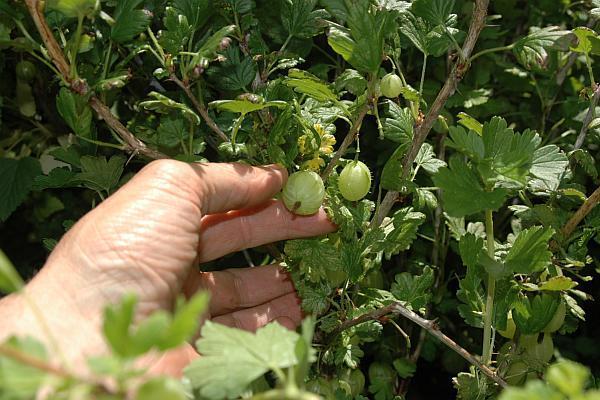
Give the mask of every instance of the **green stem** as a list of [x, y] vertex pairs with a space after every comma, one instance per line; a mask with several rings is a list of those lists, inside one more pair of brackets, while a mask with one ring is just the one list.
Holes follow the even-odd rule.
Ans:
[[379, 134], [379, 139], [382, 140], [384, 139], [384, 132], [382, 124], [380, 118], [378, 110], [378, 100], [376, 97], [373, 102], [373, 111], [374, 115], [376, 118], [377, 126]]
[[76, 61], [79, 50], [81, 44], [81, 40], [83, 25], [83, 21], [84, 19], [83, 15], [78, 15], [78, 21], [74, 41], [74, 45], [71, 51], [71, 78], [77, 78], [78, 76]]
[[475, 54], [469, 59], [469, 63], [471, 63], [476, 59], [486, 54], [497, 52], [512, 50], [514, 48], [515, 44], [513, 42], [513, 44], [505, 46], [496, 47], [488, 49], [483, 50]]
[[106, 79], [106, 77], [108, 73], [110, 59], [112, 47], [112, 40], [109, 40], [109, 45], [106, 53], [105, 60], [103, 68], [102, 76], [101, 78], [102, 80]]
[[586, 64], [588, 72], [590, 78], [591, 84], [592, 89], [595, 89], [595, 80], [593, 72], [591, 65], [591, 60], [589, 56], [589, 53], [585, 53], [586, 60]]
[[417, 109], [420, 108], [421, 98], [422, 98], [425, 76], [427, 64], [427, 56], [428, 55], [424, 54], [422, 71], [421, 72], [421, 76], [419, 90], [419, 100], [417, 105]]
[[235, 149], [236, 137], [240, 127], [244, 119], [246, 114], [242, 113], [235, 122], [233, 127], [232, 130], [230, 142], [231, 142], [233, 153], [234, 151], [234, 155], [236, 151]]
[[120, 150], [124, 150], [127, 148], [126, 147], [122, 145], [120, 146], [112, 143], [95, 140], [87, 138], [82, 136], [78, 136], [78, 138], [90, 143], [94, 144], [99, 146], [112, 148]]
[[[492, 336], [491, 338], [492, 328], [492, 321], [494, 313], [494, 301], [496, 280], [490, 275], [488, 275], [487, 295], [484, 318], [484, 331], [483, 342], [482, 361], [484, 365], [489, 365], [491, 362], [491, 357], [493, 349]], [[493, 216], [491, 210], [485, 210], [485, 221], [488, 255], [493, 259], [495, 255], [495, 248], [493, 226]]]
[[162, 48], [159, 44], [152, 30], [148, 27], [147, 30], [148, 34], [151, 39], [151, 40], [159, 54], [162, 59], [161, 63], [164, 67], [166, 58], [165, 54]]

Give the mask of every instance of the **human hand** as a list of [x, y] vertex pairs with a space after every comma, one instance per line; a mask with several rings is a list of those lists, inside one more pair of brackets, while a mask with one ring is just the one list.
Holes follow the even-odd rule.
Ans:
[[[319, 235], [335, 229], [322, 210], [313, 216], [301, 217], [291, 215], [280, 202], [271, 200], [288, 178], [286, 171], [277, 166], [255, 167], [239, 164], [190, 164], [167, 160], [152, 162], [114, 194], [86, 215], [64, 235], [40, 272], [28, 286], [27, 291], [34, 300], [42, 305], [51, 329], [69, 360], [81, 361], [87, 356], [104, 352], [105, 344], [101, 336], [102, 311], [107, 303], [118, 301], [124, 294], [134, 292], [138, 297], [137, 320], [159, 309], [170, 309], [180, 292], [190, 296], [199, 289], [209, 289], [212, 295], [209, 318], [227, 325], [253, 330], [274, 320], [292, 329], [300, 323], [301, 313], [292, 283], [275, 265], [271, 266], [203, 273], [192, 267], [236, 251], [280, 240]], [[0, 320], [16, 322], [0, 328], [0, 339], [13, 333], [28, 334], [38, 332], [36, 319], [14, 295], [0, 302]], [[148, 359], [147, 364], [153, 371], [177, 374], [196, 354], [191, 346], [185, 346], [166, 355], [160, 360]]]

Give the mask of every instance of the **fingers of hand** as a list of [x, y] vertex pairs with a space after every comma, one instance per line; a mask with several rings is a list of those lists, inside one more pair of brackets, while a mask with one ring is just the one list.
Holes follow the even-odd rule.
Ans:
[[202, 273], [194, 271], [186, 283], [184, 290], [189, 295], [203, 289], [211, 291], [210, 315], [214, 317], [240, 309], [252, 307], [265, 303], [275, 298], [294, 292], [294, 286], [289, 276], [275, 265], [250, 268], [244, 268]]
[[204, 215], [257, 206], [272, 198], [280, 190], [287, 179], [287, 170], [277, 165], [258, 167], [235, 163], [198, 163], [192, 165], [197, 176], [193, 183], [196, 187], [196, 191], [201, 201], [201, 210]]
[[284, 326], [288, 328], [293, 329], [300, 325], [302, 318], [302, 314], [298, 299], [295, 293], [290, 293], [263, 304], [253, 307], [236, 311], [213, 318], [212, 321], [229, 326], [251, 331], [255, 331], [259, 328], [273, 321], [277, 321]]
[[259, 207], [219, 214], [207, 215], [202, 220], [199, 253], [199, 262], [206, 262], [233, 252], [281, 240], [314, 236], [331, 232], [337, 229], [328, 219], [323, 209], [311, 216], [297, 216], [289, 212], [280, 201], [271, 200]]

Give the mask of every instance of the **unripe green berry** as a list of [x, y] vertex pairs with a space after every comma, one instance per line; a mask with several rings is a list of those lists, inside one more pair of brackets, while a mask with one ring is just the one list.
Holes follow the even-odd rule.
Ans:
[[399, 96], [401, 92], [402, 88], [402, 82], [399, 76], [394, 73], [390, 73], [386, 75], [381, 79], [380, 87], [381, 93], [386, 97], [391, 98], [395, 98]]
[[301, 215], [310, 215], [315, 213], [319, 210], [325, 195], [325, 190], [323, 182], [319, 175], [311, 171], [302, 171], [291, 174], [282, 192], [282, 199], [287, 209], [296, 214]]
[[357, 201], [365, 197], [369, 191], [371, 184], [371, 177], [369, 168], [362, 161], [353, 161], [346, 165], [340, 174], [338, 182], [338, 185], [340, 192], [344, 198], [350, 201]]

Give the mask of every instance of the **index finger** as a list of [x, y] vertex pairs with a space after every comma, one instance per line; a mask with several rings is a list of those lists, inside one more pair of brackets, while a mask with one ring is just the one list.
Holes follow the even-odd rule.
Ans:
[[272, 198], [275, 194], [279, 192], [287, 179], [287, 171], [279, 165], [270, 165], [258, 167], [237, 163], [199, 163], [191, 164], [198, 178], [193, 182], [194, 188], [201, 201], [200, 207], [203, 215], [223, 212], [257, 206]]

